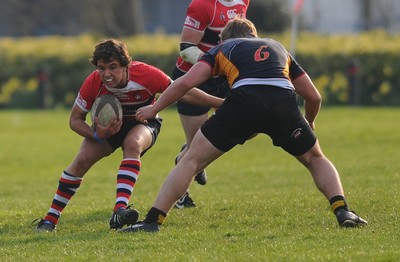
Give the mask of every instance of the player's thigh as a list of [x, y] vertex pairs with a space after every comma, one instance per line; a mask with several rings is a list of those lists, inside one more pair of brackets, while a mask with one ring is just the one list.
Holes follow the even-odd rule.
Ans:
[[199, 170], [203, 169], [212, 162], [223, 154], [224, 152], [216, 148], [203, 134], [200, 129], [193, 138], [192, 144], [188, 151], [184, 157], [187, 161], [192, 162], [193, 160], [193, 164], [199, 167]]
[[83, 177], [86, 172], [98, 161], [104, 157], [110, 155], [113, 151], [111, 145], [106, 142], [100, 143], [94, 140], [85, 138], [82, 142], [79, 150], [77, 154], [71, 164], [67, 167], [66, 171], [75, 176]]
[[208, 113], [207, 113], [197, 116], [193, 116], [181, 115], [180, 113], [180, 118], [185, 134], [186, 138], [186, 142], [189, 146], [190, 145], [193, 138], [196, 133], [200, 128], [204, 122], [208, 119]]
[[303, 154], [299, 156], [296, 156], [297, 159], [306, 166], [307, 166], [311, 163], [313, 159], [317, 158], [324, 157], [324, 155], [320, 147], [318, 140], [316, 140], [315, 144], [306, 152]]
[[151, 132], [149, 128], [144, 125], [140, 124], [137, 125], [130, 129], [125, 138], [123, 141], [122, 148], [124, 154], [131, 155], [139, 155], [145, 150], [151, 146], [153, 142], [153, 137]]

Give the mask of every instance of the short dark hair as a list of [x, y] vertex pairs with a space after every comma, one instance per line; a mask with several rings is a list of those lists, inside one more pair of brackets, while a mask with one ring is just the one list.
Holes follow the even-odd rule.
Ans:
[[257, 32], [256, 28], [253, 23], [249, 20], [244, 18], [236, 18], [232, 20], [228, 22], [228, 23], [222, 31], [220, 35], [221, 37], [221, 41], [222, 41], [233, 38], [248, 38], [257, 37]]
[[128, 50], [126, 46], [122, 41], [114, 39], [107, 39], [98, 43], [95, 47], [92, 57], [89, 61], [95, 66], [97, 66], [98, 60], [102, 60], [106, 62], [109, 62], [113, 60], [118, 60], [121, 66], [125, 67], [129, 65], [132, 60], [129, 54]]

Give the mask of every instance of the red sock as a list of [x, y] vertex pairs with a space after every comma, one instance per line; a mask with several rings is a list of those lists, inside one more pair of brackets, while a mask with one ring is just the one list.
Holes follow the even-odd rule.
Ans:
[[116, 201], [114, 211], [118, 210], [120, 208], [125, 208], [127, 207], [136, 182], [138, 178], [140, 170], [141, 165], [141, 161], [137, 159], [131, 158], [125, 158], [121, 163], [118, 173], [117, 178]]
[[59, 185], [49, 210], [47, 214], [44, 219], [50, 221], [55, 224], [57, 224], [63, 210], [65, 208], [69, 201], [76, 192], [81, 184], [82, 178], [76, 177], [71, 175], [64, 171], [63, 172], [59, 181]]

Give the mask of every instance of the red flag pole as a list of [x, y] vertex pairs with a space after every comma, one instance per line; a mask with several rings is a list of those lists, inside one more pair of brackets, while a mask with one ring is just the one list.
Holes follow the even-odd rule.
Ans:
[[298, 19], [299, 13], [302, 7], [304, 0], [296, 0], [295, 4], [294, 4], [292, 16], [291, 31], [291, 46], [290, 51], [293, 57], [295, 56], [295, 50], [296, 42], [298, 31]]
[[301, 9], [304, 2], [304, 0], [297, 0], [294, 6], [294, 13], [297, 14], [299, 13]]

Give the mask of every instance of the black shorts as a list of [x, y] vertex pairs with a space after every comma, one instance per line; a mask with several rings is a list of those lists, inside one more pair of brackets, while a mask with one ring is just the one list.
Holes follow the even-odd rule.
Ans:
[[316, 141], [316, 137], [313, 131], [301, 113], [298, 102], [297, 95], [294, 91], [272, 86], [260, 85], [255, 86], [246, 86], [240, 87], [229, 92], [225, 101], [219, 109], [202, 125], [201, 130], [205, 137], [219, 150], [226, 152], [238, 144], [242, 144], [254, 134], [259, 133], [264, 133], [270, 136], [275, 146], [279, 146], [292, 155], [299, 156], [303, 154], [313, 147]]
[[[128, 122], [123, 122], [123, 123], [119, 132], [107, 139], [107, 141], [112, 147], [114, 151], [121, 146], [125, 138], [130, 130], [135, 126], [142, 123], [139, 122], [135, 120], [132, 120]], [[148, 128], [152, 136], [152, 142], [150, 146], [140, 154], [143, 156], [145, 152], [149, 149], [154, 145], [159, 133], [160, 133], [162, 122], [162, 118], [153, 118], [155, 119], [150, 119], [147, 124], [142, 124], [144, 125]]]
[[[199, 86], [196, 87], [207, 93], [221, 98], [225, 98], [227, 93], [230, 88], [226, 78], [224, 77], [218, 77], [214, 78], [211, 78]], [[177, 104], [178, 112], [183, 115], [193, 116], [197, 116], [202, 115], [206, 113], [210, 110], [210, 107], [205, 107], [188, 104], [178, 101]], [[186, 74], [175, 67], [174, 72], [173, 70], [172, 78], [175, 80], [181, 76]]]

